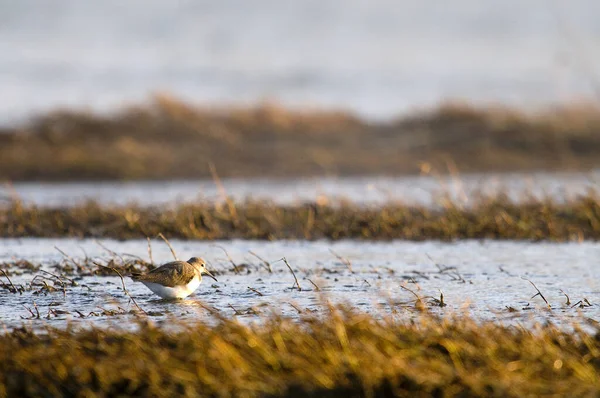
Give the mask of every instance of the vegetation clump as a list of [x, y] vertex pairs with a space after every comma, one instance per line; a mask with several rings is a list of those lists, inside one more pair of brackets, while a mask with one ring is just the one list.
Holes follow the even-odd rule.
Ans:
[[24, 181], [77, 180], [194, 179], [211, 177], [209, 164], [214, 164], [222, 177], [283, 177], [324, 175], [393, 175], [419, 173], [421, 162], [427, 162], [443, 170], [451, 159], [461, 171], [586, 170], [600, 166], [600, 108], [591, 104], [575, 104], [534, 114], [498, 107], [475, 107], [464, 104], [447, 104], [426, 112], [416, 112], [394, 120], [382, 122], [367, 121], [345, 112], [313, 110], [298, 111], [267, 104], [250, 108], [234, 108], [196, 107], [162, 94], [146, 105], [131, 107], [106, 115], [74, 110], [63, 110], [45, 114], [19, 126], [3, 128], [0, 132], [0, 180]]
[[113, 329], [65, 330], [50, 330], [40, 335], [23, 328], [0, 335], [0, 396], [253, 396], [455, 396], [466, 397], [489, 396], [594, 396], [600, 394], [600, 341], [598, 335], [576, 328], [575, 332], [565, 332], [548, 325], [532, 331], [490, 323], [477, 323], [466, 317], [442, 320], [428, 315], [409, 321], [399, 314], [377, 318], [370, 314], [358, 313], [345, 308], [333, 308], [322, 316], [306, 315], [298, 322], [274, 314], [258, 323], [246, 325], [230, 319], [212, 319], [212, 323], [179, 324], [177, 328], [166, 330], [141, 321], [137, 331], [121, 331]]
[[347, 238], [373, 240], [404, 239], [408, 240], [501, 239], [544, 240], [565, 241], [569, 240], [600, 239], [600, 198], [595, 191], [566, 202], [557, 202], [550, 199], [532, 199], [516, 203], [503, 196], [480, 198], [471, 206], [464, 206], [457, 202], [447, 201], [439, 208], [391, 203], [375, 207], [367, 207], [349, 203], [331, 204], [311, 203], [284, 206], [267, 202], [223, 203], [203, 202], [180, 205], [172, 208], [128, 206], [105, 207], [93, 202], [72, 207], [50, 208], [27, 205], [17, 201], [0, 208], [0, 237], [95, 237], [125, 239], [154, 237], [162, 233], [170, 238], [211, 240], [216, 239], [343, 239]]

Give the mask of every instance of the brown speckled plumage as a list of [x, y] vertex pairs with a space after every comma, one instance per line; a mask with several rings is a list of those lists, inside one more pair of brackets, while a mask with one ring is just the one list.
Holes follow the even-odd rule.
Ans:
[[200, 277], [201, 269], [205, 264], [204, 260], [196, 257], [192, 257], [187, 261], [175, 261], [164, 264], [157, 268], [145, 274], [136, 274], [131, 276], [134, 281], [156, 283], [168, 287], [173, 287], [188, 284], [196, 275]]

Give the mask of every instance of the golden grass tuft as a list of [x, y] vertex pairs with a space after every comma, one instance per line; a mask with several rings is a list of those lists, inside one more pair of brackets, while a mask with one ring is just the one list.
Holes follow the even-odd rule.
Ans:
[[342, 307], [333, 309], [321, 316], [305, 315], [299, 322], [273, 315], [249, 326], [233, 320], [211, 318], [211, 322], [183, 325], [169, 331], [141, 322], [136, 332], [105, 329], [50, 331], [37, 335], [23, 328], [0, 336], [0, 396], [228, 396], [446, 396], [450, 397], [503, 396], [594, 396], [600, 394], [600, 338], [596, 335], [576, 328], [575, 332], [565, 332], [552, 327], [542, 327], [532, 331], [490, 323], [477, 323], [466, 317], [443, 320], [426, 314], [414, 321], [402, 320], [402, 315], [380, 319]]
[[161, 233], [172, 238], [209, 240], [216, 239], [346, 239], [382, 240], [399, 239], [415, 240], [492, 239], [551, 240], [559, 241], [600, 239], [600, 196], [594, 190], [563, 203], [547, 199], [530, 198], [516, 203], [503, 196], [481, 197], [468, 206], [449, 200], [444, 201], [440, 208], [390, 203], [375, 207], [364, 207], [350, 203], [330, 204], [307, 204], [282, 206], [267, 202], [228, 203], [228, 207], [219, 203], [203, 202], [180, 205], [172, 208], [128, 206], [110, 207], [91, 202], [73, 207], [57, 208], [38, 207], [14, 201], [0, 209], [0, 237], [97, 237], [123, 239], [154, 237]]

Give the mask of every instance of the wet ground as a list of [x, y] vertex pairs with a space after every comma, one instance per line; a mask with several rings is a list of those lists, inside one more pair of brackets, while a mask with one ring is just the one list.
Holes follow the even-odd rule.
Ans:
[[[435, 242], [280, 241], [274, 242], [251, 241], [203, 242], [171, 241], [179, 257], [201, 256], [208, 259], [209, 269], [217, 272], [218, 283], [206, 278], [199, 289], [186, 300], [171, 302], [161, 301], [144, 286], [125, 277], [125, 284], [130, 294], [153, 322], [164, 324], [175, 318], [187, 320], [208, 318], [211, 311], [249, 321], [260, 319], [260, 315], [274, 310], [296, 318], [302, 312], [320, 310], [326, 301], [349, 304], [363, 311], [387, 313], [393, 312], [400, 318], [416, 317], [415, 294], [434, 312], [446, 315], [467, 312], [479, 320], [493, 320], [513, 324], [553, 323], [567, 327], [574, 321], [600, 321], [600, 268], [596, 263], [600, 255], [600, 243], [589, 242], [560, 244], [499, 241], [461, 241], [453, 243]], [[19, 275], [13, 268], [10, 279], [13, 285], [26, 289], [21, 294], [9, 292], [7, 277], [1, 277], [6, 286], [0, 289], [0, 322], [8, 329], [25, 325], [40, 329], [46, 326], [64, 327], [68, 324], [134, 327], [136, 307], [124, 292], [119, 276], [72, 277], [78, 286], [72, 286], [68, 278], [62, 278], [65, 288], [52, 277], [39, 271]], [[54, 239], [2, 239], [0, 243], [0, 263], [22, 259], [48, 264], [64, 259], [55, 246], [77, 260], [87, 255], [102, 261], [115, 256], [92, 240]], [[103, 240], [101, 245], [123, 256], [133, 255], [148, 258], [147, 241], [135, 240], [123, 242]], [[172, 256], [165, 243], [155, 241], [152, 246], [154, 262], [159, 263], [171, 260]], [[273, 273], [248, 251], [252, 251], [271, 263]], [[286, 258], [294, 271], [301, 289], [297, 285], [282, 257]], [[48, 293], [39, 274], [48, 277], [45, 282], [57, 290]], [[223, 248], [241, 271], [236, 274]], [[547, 306], [532, 284], [528, 280], [535, 284], [551, 307]], [[57, 274], [47, 264], [43, 269]], [[441, 292], [445, 306], [440, 305]]]

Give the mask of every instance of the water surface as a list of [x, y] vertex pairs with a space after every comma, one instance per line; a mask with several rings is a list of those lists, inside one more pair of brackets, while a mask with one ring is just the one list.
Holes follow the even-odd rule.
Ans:
[[[461, 241], [453, 243], [429, 242], [283, 241], [239, 241], [216, 242], [227, 250], [233, 261], [245, 269], [237, 275], [222, 249], [209, 242], [173, 241], [173, 245], [181, 258], [201, 255], [208, 260], [210, 269], [218, 273], [218, 283], [206, 278], [199, 289], [186, 300], [178, 302], [162, 302], [142, 285], [125, 278], [130, 293], [155, 323], [164, 323], [173, 318], [189, 320], [208, 319], [207, 307], [224, 315], [251, 321], [274, 310], [293, 317], [298, 317], [298, 311], [322, 311], [325, 302], [346, 303], [359, 310], [384, 314], [394, 311], [402, 320], [416, 316], [412, 294], [400, 287], [408, 287], [429, 303], [443, 292], [446, 308], [430, 303], [433, 312], [445, 315], [467, 312], [479, 320], [491, 320], [512, 324], [551, 323], [567, 327], [574, 321], [600, 320], [600, 243], [539, 243], [500, 241]], [[78, 286], [39, 295], [30, 290], [19, 295], [0, 288], [0, 321], [9, 328], [27, 325], [38, 328], [46, 325], [63, 327], [67, 324], [132, 326], [136, 323], [133, 315], [103, 315], [101, 311], [120, 309], [126, 312], [135, 308], [123, 291], [119, 277], [88, 276], [77, 280]], [[0, 262], [21, 259], [47, 263], [63, 258], [54, 245], [76, 258], [87, 256], [108, 259], [111, 255], [94, 241], [66, 239], [2, 239], [0, 243]], [[114, 251], [147, 258], [147, 244], [142, 240], [120, 241], [102, 240], [103, 245]], [[157, 263], [171, 260], [171, 254], [166, 245], [154, 241], [153, 256]], [[250, 253], [250, 249], [272, 263], [273, 273], [269, 273]], [[36, 274], [12, 275], [12, 283], [27, 285]], [[563, 292], [570, 296], [571, 305], [586, 298], [592, 306], [581, 309], [567, 305]], [[280, 259], [285, 256], [295, 272], [302, 291], [297, 289], [292, 274]], [[535, 283], [553, 308], [548, 309], [531, 284], [524, 277]], [[25, 319], [36, 313], [36, 305], [42, 319]], [[350, 268], [336, 256], [342, 257], [351, 262]]]
[[[515, 200], [550, 197], [558, 201], [576, 197], [600, 186], [600, 171], [589, 172], [569, 173], [505, 173], [466, 174], [456, 177], [409, 176], [403, 177], [364, 177], [289, 179], [281, 180], [259, 179], [224, 179], [223, 183], [227, 195], [239, 202], [249, 199], [272, 201], [279, 204], [288, 204], [328, 200], [333, 202], [343, 200], [360, 204], [375, 205], [394, 201], [431, 206], [437, 204], [443, 195], [465, 204], [472, 204], [478, 193], [491, 195], [505, 194]], [[120, 204], [137, 203], [141, 205], [170, 205], [201, 200], [218, 201], [223, 198], [212, 180], [192, 181], [83, 182], [77, 183], [18, 183], [0, 186], [0, 198], [18, 197], [27, 203], [48, 206], [66, 206], [81, 203], [87, 200], [94, 200], [104, 204]]]

